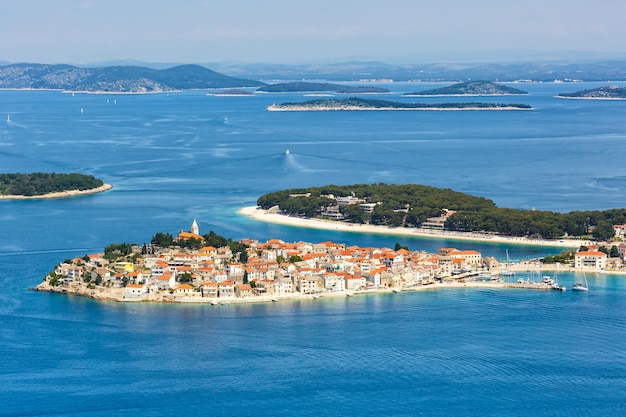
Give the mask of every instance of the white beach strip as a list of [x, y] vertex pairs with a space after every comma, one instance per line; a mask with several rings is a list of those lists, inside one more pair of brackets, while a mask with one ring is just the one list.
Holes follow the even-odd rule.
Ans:
[[11, 195], [0, 195], [0, 200], [21, 200], [42, 199], [61, 198], [72, 197], [82, 195], [98, 193], [102, 192], [107, 191], [113, 188], [111, 184], [104, 184], [101, 186], [96, 188], [85, 190], [74, 190], [58, 192], [51, 193], [40, 195], [33, 196]]
[[364, 225], [330, 220], [294, 217], [286, 215], [271, 213], [256, 206], [241, 208], [238, 213], [259, 221], [308, 228], [362, 233], [396, 235], [405, 236], [415, 236], [442, 239], [502, 243], [525, 245], [564, 247], [577, 248], [590, 243], [583, 240], [552, 240], [532, 239], [521, 237], [510, 237], [470, 232], [456, 232], [425, 229]]

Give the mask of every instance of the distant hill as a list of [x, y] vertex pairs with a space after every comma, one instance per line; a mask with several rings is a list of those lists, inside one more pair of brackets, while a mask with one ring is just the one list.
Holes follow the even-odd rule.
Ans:
[[264, 86], [259, 88], [257, 91], [266, 92], [332, 92], [344, 94], [360, 94], [383, 93], [389, 93], [390, 91], [386, 89], [370, 86], [359, 86], [355, 87], [337, 84], [325, 83], [299, 82], [290, 82], [288, 83], [281, 83]]
[[626, 87], [621, 87], [613, 85], [612, 86], [608, 86], [591, 89], [584, 90], [572, 93], [562, 93], [558, 95], [558, 97], [567, 98], [594, 99], [599, 100], [622, 99], [622, 100], [626, 99]]
[[405, 93], [404, 96], [430, 96], [451, 95], [455, 96], [459, 95], [468, 96], [486, 96], [509, 95], [523, 95], [528, 94], [528, 92], [499, 84], [485, 81], [473, 81], [469, 82], [460, 83], [445, 87], [410, 93]]
[[123, 66], [84, 68], [68, 65], [26, 64], [13, 64], [0, 67], [0, 88], [58, 89], [75, 91], [96, 92], [118, 92], [131, 93], [172, 91], [190, 89], [224, 88], [241, 87], [258, 87], [266, 84], [261, 82], [247, 79], [233, 78], [198, 65], [183, 65], [160, 70], [143, 67], [131, 66]]

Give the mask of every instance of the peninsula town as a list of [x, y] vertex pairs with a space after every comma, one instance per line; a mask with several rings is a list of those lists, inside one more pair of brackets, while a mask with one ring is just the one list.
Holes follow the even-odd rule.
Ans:
[[[442, 248], [436, 253], [409, 250], [397, 244], [395, 248], [364, 248], [326, 241], [318, 243], [298, 242], [289, 243], [275, 238], [264, 242], [247, 239], [218, 247], [204, 245], [210, 237], [224, 238], [213, 233], [202, 237], [195, 219], [190, 231], [182, 231], [175, 238], [167, 233], [154, 236], [170, 236], [170, 244], [162, 246], [153, 243], [141, 245], [110, 245], [105, 251], [67, 260], [57, 265], [35, 289], [116, 301], [189, 302], [220, 304], [278, 301], [282, 299], [315, 298], [326, 296], [349, 296], [360, 293], [395, 292], [441, 287], [496, 287], [546, 289], [559, 289], [555, 282], [544, 275], [535, 280], [513, 278], [514, 271], [539, 270], [539, 262], [514, 265], [483, 257], [479, 251]], [[576, 250], [572, 261], [560, 266], [565, 270], [584, 270], [597, 272], [623, 269], [626, 244], [619, 244], [619, 258], [611, 258], [595, 244]]]

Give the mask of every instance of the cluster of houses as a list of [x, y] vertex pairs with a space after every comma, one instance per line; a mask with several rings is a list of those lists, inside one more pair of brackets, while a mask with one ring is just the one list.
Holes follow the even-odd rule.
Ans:
[[[481, 270], [485, 267], [481, 253], [471, 250], [441, 249], [437, 254], [403, 249], [364, 248], [331, 242], [312, 243], [304, 242], [288, 243], [274, 238], [265, 242], [242, 240], [248, 246], [246, 263], [241, 262], [228, 246], [218, 247], [206, 246], [196, 250], [184, 249], [177, 246], [158, 249], [154, 255], [141, 255], [141, 247], [133, 248], [134, 256], [124, 256], [124, 260], [108, 261], [102, 253], [92, 254], [57, 265], [54, 272], [64, 286], [93, 286], [124, 289], [124, 300], [155, 299], [156, 295], [166, 298], [221, 298], [282, 297], [298, 294], [347, 293], [374, 289], [399, 288], [432, 283], [442, 277]], [[192, 232], [181, 232], [176, 239], [201, 239], [194, 221]]]
[[[266, 297], [277, 298], [300, 294], [348, 293], [368, 290], [402, 288], [429, 284], [446, 277], [464, 277], [497, 270], [500, 265], [492, 258], [483, 258], [479, 251], [442, 248], [437, 253], [381, 248], [364, 248], [331, 242], [312, 243], [304, 242], [288, 243], [275, 238], [265, 242], [242, 240], [248, 246], [245, 264], [228, 246], [220, 247], [205, 246], [196, 250], [184, 249], [177, 246], [159, 249], [152, 255], [141, 255], [141, 247], [133, 248], [134, 255], [117, 261], [106, 260], [103, 253], [93, 254], [57, 265], [54, 272], [64, 286], [85, 286], [123, 289], [123, 300], [145, 300], [194, 298], [216, 299]], [[594, 246], [576, 254], [573, 267], [602, 270], [607, 268], [607, 255]], [[195, 221], [191, 232], [181, 232], [176, 239], [201, 239]], [[620, 245], [620, 263], [624, 258], [626, 245]]]

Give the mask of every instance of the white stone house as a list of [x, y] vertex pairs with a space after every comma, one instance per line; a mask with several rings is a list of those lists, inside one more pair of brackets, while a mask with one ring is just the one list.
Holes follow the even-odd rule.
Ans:
[[146, 285], [142, 284], [127, 284], [124, 290], [124, 300], [140, 300], [142, 296], [147, 290]]
[[581, 268], [602, 270], [606, 268], [607, 259], [607, 255], [605, 253], [598, 251], [585, 251], [579, 252], [575, 255], [575, 268]]

